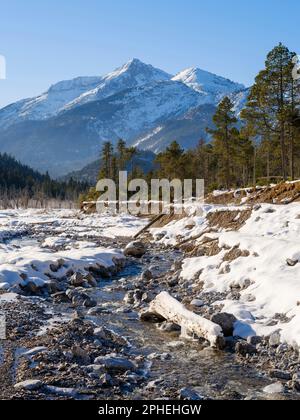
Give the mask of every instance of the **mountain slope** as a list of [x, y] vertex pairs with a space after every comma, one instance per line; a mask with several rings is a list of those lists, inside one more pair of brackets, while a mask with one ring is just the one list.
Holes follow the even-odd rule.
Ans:
[[181, 82], [185, 84], [203, 96], [203, 103], [217, 104], [223, 97], [242, 90], [246, 88], [244, 85], [236, 83], [230, 80], [216, 75], [198, 68], [188, 68], [175, 76], [172, 80]]
[[200, 105], [199, 106], [189, 110], [186, 113], [168, 121], [158, 126], [149, 132], [145, 133], [134, 141], [135, 146], [141, 149], [154, 151], [154, 153], [158, 153], [164, 150], [171, 142], [175, 140], [185, 149], [193, 148], [198, 144], [200, 139], [204, 139], [208, 140], [209, 136], [206, 130], [208, 127], [212, 128], [212, 118], [216, 111], [216, 106], [211, 104]]

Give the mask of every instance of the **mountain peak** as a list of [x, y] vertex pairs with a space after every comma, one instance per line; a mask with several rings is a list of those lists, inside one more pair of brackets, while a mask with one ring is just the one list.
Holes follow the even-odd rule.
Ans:
[[163, 81], [170, 80], [173, 76], [169, 74], [160, 69], [156, 68], [149, 64], [147, 64], [136, 58], [129, 59], [129, 61], [103, 78], [106, 80], [114, 79], [125, 74], [129, 74], [134, 77], [149, 78], [148, 82], [155, 81]]
[[201, 69], [196, 67], [190, 67], [177, 74], [172, 80], [175, 81], [179, 81], [187, 85], [191, 88], [199, 93], [206, 95], [208, 100], [211, 100], [213, 95], [216, 100], [211, 102], [218, 102], [222, 96], [228, 95], [245, 89], [244, 85], [237, 83], [225, 78]]
[[137, 58], [133, 58], [129, 60], [124, 66], [130, 67], [131, 66], [137, 66], [139, 65], [146, 66], [148, 65]]

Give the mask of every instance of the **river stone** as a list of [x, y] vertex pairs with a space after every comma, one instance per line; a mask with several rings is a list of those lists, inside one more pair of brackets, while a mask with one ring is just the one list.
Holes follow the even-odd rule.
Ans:
[[279, 379], [281, 380], [288, 381], [292, 379], [292, 376], [290, 372], [283, 371], [275, 369], [269, 372], [271, 378]]
[[229, 337], [233, 335], [234, 329], [234, 324], [235, 324], [237, 320], [234, 315], [226, 313], [216, 313], [211, 317], [211, 321], [220, 326], [221, 326], [223, 333], [225, 337]]
[[83, 287], [86, 282], [86, 281], [83, 274], [81, 272], [77, 272], [73, 274], [70, 279], [70, 284], [75, 287]]
[[250, 344], [245, 341], [240, 341], [236, 344], [235, 349], [236, 353], [244, 357], [245, 357], [248, 355], [252, 355], [257, 353], [257, 351], [256, 347]]
[[59, 292], [52, 294], [52, 298], [56, 301], [54, 302], [61, 303], [65, 303], [69, 302], [69, 299], [65, 292], [61, 291], [63, 292]]
[[130, 305], [133, 305], [135, 301], [134, 296], [134, 291], [130, 291], [128, 292], [127, 292], [124, 298], [124, 302]]
[[285, 260], [287, 261], [287, 265], [291, 267], [293, 267], [297, 265], [298, 264], [298, 260], [289, 259]]
[[204, 306], [204, 302], [202, 300], [198, 299], [194, 299], [193, 301], [192, 299], [191, 305], [195, 307], [202, 307]]
[[124, 251], [124, 255], [127, 256], [131, 256], [137, 258], [141, 258], [146, 252], [146, 246], [141, 242], [130, 242], [126, 247]]
[[102, 307], [96, 306], [98, 307], [94, 307], [88, 310], [87, 314], [91, 316], [95, 316], [104, 314], [105, 312], [106, 314], [106, 309], [103, 309]]
[[45, 285], [46, 284], [41, 285], [37, 285], [36, 282], [32, 281], [29, 280], [22, 288], [25, 292], [30, 294], [35, 295], [37, 294], [40, 295]]
[[201, 401], [203, 401], [205, 398], [192, 389], [188, 388], [184, 388], [180, 390], [179, 394], [180, 400]]
[[250, 338], [249, 336], [247, 340], [248, 344], [255, 346], [262, 343], [262, 337], [258, 336], [251, 336]]
[[165, 318], [164, 318], [159, 315], [154, 313], [147, 310], [146, 310], [140, 313], [140, 320], [143, 322], [157, 323], [161, 323], [161, 322], [165, 321]]
[[153, 279], [153, 274], [150, 270], [146, 270], [142, 273], [141, 278], [143, 280], [149, 281]]
[[97, 301], [93, 299], [88, 296], [87, 299], [84, 300], [83, 305], [84, 307], [88, 308], [92, 308], [97, 307]]
[[105, 369], [110, 372], [120, 372], [133, 371], [137, 368], [136, 367], [132, 362], [125, 358], [121, 357], [119, 357], [101, 356], [96, 358], [94, 362], [95, 364], [104, 366]]
[[42, 381], [38, 380], [27, 380], [22, 382], [21, 382], [14, 385], [14, 388], [18, 390], [25, 390], [32, 391], [40, 389], [43, 385]]
[[84, 280], [92, 287], [97, 287], [98, 284], [96, 280], [92, 274], [90, 273], [88, 273], [88, 274], [84, 276]]
[[79, 306], [83, 306], [87, 308], [92, 308], [97, 306], [97, 302], [89, 297], [88, 295], [77, 290], [67, 289], [66, 294], [71, 301], [72, 301], [73, 305]]
[[167, 322], [163, 322], [159, 327], [160, 330], [164, 332], [177, 332], [181, 331], [181, 327], [173, 323], [169, 322], [165, 321]]
[[267, 394], [279, 394], [284, 392], [284, 386], [279, 382], [275, 383], [274, 383], [268, 386], [263, 389], [263, 392]]
[[106, 340], [108, 340], [112, 342], [116, 345], [122, 346], [123, 347], [130, 346], [126, 338], [107, 328], [103, 326], [98, 328], [97, 328], [93, 331], [93, 335], [99, 339]]
[[142, 298], [141, 297], [142, 302], [148, 303], [152, 302], [155, 298], [156, 297], [154, 293], [150, 291], [143, 293]]

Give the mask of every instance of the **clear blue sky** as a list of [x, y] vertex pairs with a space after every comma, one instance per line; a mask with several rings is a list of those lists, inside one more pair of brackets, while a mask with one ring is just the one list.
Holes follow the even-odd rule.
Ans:
[[152, 64], [174, 74], [186, 67], [197, 66], [248, 85], [252, 83], [255, 75], [262, 68], [266, 53], [281, 40], [293, 51], [300, 52], [300, 33], [299, 28], [300, 0], [115, 0], [10, 0], [1, 2], [0, 15], [0, 54], [5, 55], [7, 60], [7, 81], [0, 80], [0, 105], [2, 106], [20, 98], [29, 97], [45, 91], [49, 85], [58, 81], [82, 75], [101, 75], [135, 57]]

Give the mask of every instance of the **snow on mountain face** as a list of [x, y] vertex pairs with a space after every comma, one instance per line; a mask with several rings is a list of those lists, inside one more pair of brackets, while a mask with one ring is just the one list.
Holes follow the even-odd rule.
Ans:
[[109, 116], [107, 115], [104, 119], [99, 116], [98, 121], [93, 124], [100, 136], [104, 135], [111, 126], [116, 136], [131, 139], [142, 131], [153, 128], [159, 123], [186, 112], [190, 109], [199, 105], [199, 96], [192, 90], [183, 84], [176, 82], [168, 81], [166, 82], [159, 82], [145, 85], [128, 90], [107, 99], [107, 106], [113, 107], [117, 110]]
[[163, 81], [169, 81], [172, 76], [150, 65], [145, 64], [135, 58], [121, 67], [103, 77], [81, 77], [71, 80], [63, 81], [51, 86], [49, 90], [41, 95], [31, 99], [20, 101], [7, 107], [0, 111], [0, 126], [4, 127], [14, 123], [26, 120], [43, 120], [55, 116], [61, 112], [89, 102], [102, 99], [124, 90], [154, 82]]
[[234, 94], [229, 95], [229, 97], [234, 105], [234, 111], [238, 117], [239, 116], [241, 111], [245, 106], [249, 96], [251, 88], [247, 88], [243, 90], [238, 92], [232, 93]]
[[224, 78], [203, 70], [196, 68], [188, 68], [175, 76], [172, 80], [175, 81], [179, 81], [185, 84], [194, 90], [202, 95], [202, 103], [211, 103], [215, 104], [219, 103], [221, 99], [225, 96], [245, 89], [244, 85], [233, 82], [231, 80]]
[[4, 127], [26, 120], [41, 120], [49, 118], [55, 115], [67, 105], [71, 101], [86, 91], [95, 88], [100, 83], [101, 79], [100, 77], [80, 77], [75, 79], [67, 81], [63, 81], [51, 86], [49, 90], [41, 95], [31, 99], [27, 99], [19, 101], [0, 110], [0, 127]]
[[139, 59], [133, 59], [121, 67], [110, 73], [102, 78], [101, 81], [95, 89], [88, 91], [84, 93], [66, 106], [66, 110], [76, 106], [81, 105], [92, 101], [104, 99], [121, 91], [132, 88], [141, 86], [155, 82], [169, 81], [173, 76], [161, 70], [155, 68], [151, 65], [144, 64]]

